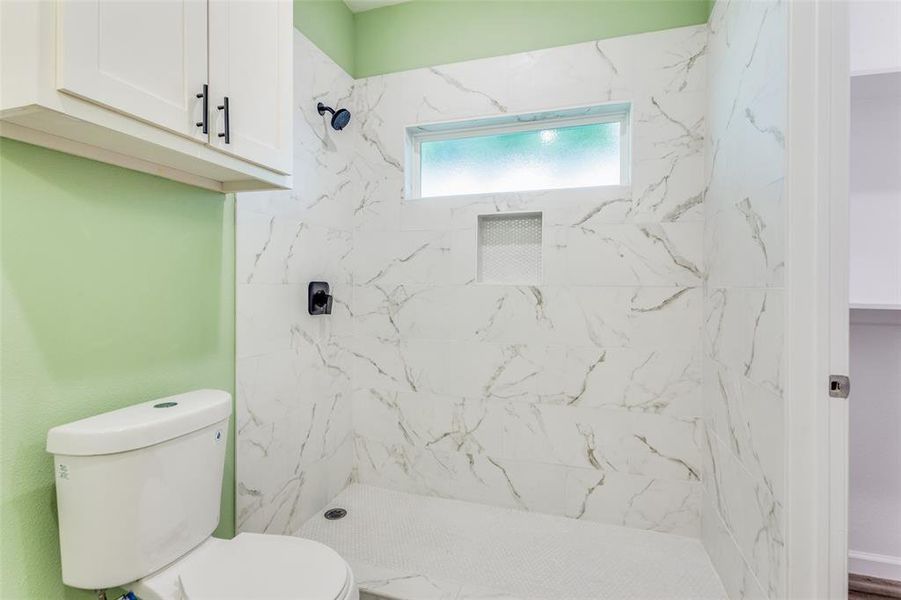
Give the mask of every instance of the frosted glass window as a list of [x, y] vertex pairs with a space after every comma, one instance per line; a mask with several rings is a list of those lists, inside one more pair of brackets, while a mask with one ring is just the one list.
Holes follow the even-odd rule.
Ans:
[[442, 196], [617, 185], [625, 185], [627, 111], [579, 119], [528, 119], [526, 123], [519, 121], [507, 125], [477, 126], [465, 124], [455, 131], [446, 125], [438, 132], [426, 130], [412, 136], [413, 150], [412, 177], [411, 196], [425, 198]]

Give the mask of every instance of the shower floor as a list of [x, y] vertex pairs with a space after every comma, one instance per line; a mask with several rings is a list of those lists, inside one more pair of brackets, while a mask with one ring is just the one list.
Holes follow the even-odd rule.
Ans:
[[465, 502], [409, 494], [353, 483], [337, 496], [328, 507], [343, 507], [349, 512], [342, 520], [330, 521], [316, 514], [296, 534], [328, 544], [349, 561], [364, 597], [409, 600], [500, 598], [543, 599], [675, 599], [727, 598], [723, 588], [701, 543], [696, 539]]

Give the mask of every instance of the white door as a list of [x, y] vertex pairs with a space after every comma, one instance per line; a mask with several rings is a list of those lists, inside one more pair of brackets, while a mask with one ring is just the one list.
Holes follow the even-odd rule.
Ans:
[[292, 164], [292, 105], [293, 11], [291, 2], [284, 0], [210, 0], [209, 9], [211, 118], [213, 122], [210, 143], [216, 148], [289, 175]]
[[207, 0], [61, 0], [59, 4], [58, 31], [58, 85], [59, 89], [178, 133], [205, 140], [203, 129], [203, 98], [198, 98], [207, 82]]

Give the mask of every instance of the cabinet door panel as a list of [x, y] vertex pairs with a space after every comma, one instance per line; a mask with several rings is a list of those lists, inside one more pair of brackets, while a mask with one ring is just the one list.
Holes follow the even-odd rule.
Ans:
[[[213, 117], [211, 144], [224, 151], [284, 173], [290, 173], [292, 164], [292, 114], [293, 15], [291, 2], [283, 0], [211, 0], [209, 7], [210, 65], [210, 89]], [[215, 108], [223, 105], [225, 96], [229, 98], [229, 142], [219, 135], [224, 133], [224, 111]]]
[[196, 97], [207, 79], [207, 0], [62, 0], [59, 4], [60, 10], [58, 34], [58, 89], [67, 92], [176, 132], [206, 140], [196, 123], [202, 119], [202, 100]]

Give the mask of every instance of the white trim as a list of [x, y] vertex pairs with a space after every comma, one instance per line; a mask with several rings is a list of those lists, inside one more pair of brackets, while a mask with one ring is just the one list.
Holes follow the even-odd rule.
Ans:
[[883, 555], [852, 550], [848, 552], [849, 559], [848, 564], [850, 573], [872, 577], [897, 581], [901, 581], [901, 556]]
[[871, 75], [878, 75], [896, 73], [901, 72], [901, 69], [894, 67], [890, 67], [888, 68], [866, 69], [858, 70], [851, 72], [850, 75], [852, 77], [863, 77]]
[[9, 122], [0, 122], [0, 137], [11, 139], [51, 149], [57, 151], [173, 180], [182, 183], [218, 192], [225, 191], [222, 183], [211, 179], [96, 146], [58, 136], [38, 130], [25, 127]]
[[901, 311], [901, 304], [877, 304], [855, 303], [850, 303], [850, 310], [874, 310], [897, 311]]
[[[413, 125], [405, 128], [405, 199], [412, 200], [423, 199], [421, 192], [421, 144], [425, 142], [502, 135], [517, 132], [605, 123], [620, 123], [620, 180], [618, 184], [596, 187], [620, 187], [629, 185], [631, 169], [631, 102], [612, 102], [597, 105], [528, 113], [508, 114], [472, 119], [445, 121]], [[536, 190], [479, 191], [468, 195], [527, 192]]]
[[[818, 289], [823, 278], [822, 268], [818, 263], [818, 248], [823, 248], [821, 219], [822, 203], [818, 197], [817, 180], [818, 156], [817, 143], [816, 100], [816, 72], [809, 67], [816, 62], [815, 34], [816, 22], [816, 3], [789, 3], [788, 128], [786, 134], [787, 169], [786, 174], [786, 364], [786, 544], [787, 598], [826, 597], [818, 593], [825, 588], [820, 571], [825, 563], [820, 533], [826, 525], [819, 509], [823, 490], [819, 483], [818, 438], [824, 430], [820, 407], [822, 400], [816, 381], [825, 375], [820, 354], [815, 352], [820, 333], [826, 329]], [[808, 151], [802, 153], [799, 140], [806, 140]]]
[[[828, 170], [824, 177], [829, 207], [829, 373], [850, 374], [850, 322], [849, 299], [850, 231], [849, 224], [850, 172], [850, 27], [847, 1], [834, 1], [829, 3], [821, 25], [820, 40], [824, 70], [821, 92], [828, 106], [822, 122], [828, 136]], [[829, 531], [828, 548], [828, 597], [846, 598], [848, 587], [849, 433], [849, 399], [827, 398], [828, 414], [828, 438], [825, 446], [819, 450], [830, 460], [827, 467], [829, 479], [828, 506]]]
[[849, 93], [847, 4], [843, 1], [815, 0], [788, 3], [789, 21], [788, 111], [786, 193], [786, 288], [787, 292], [786, 337], [787, 384], [786, 391], [786, 558], [787, 598], [844, 598], [847, 594], [847, 401], [828, 397], [827, 386], [829, 372], [847, 374], [848, 345], [847, 254], [847, 198]]

